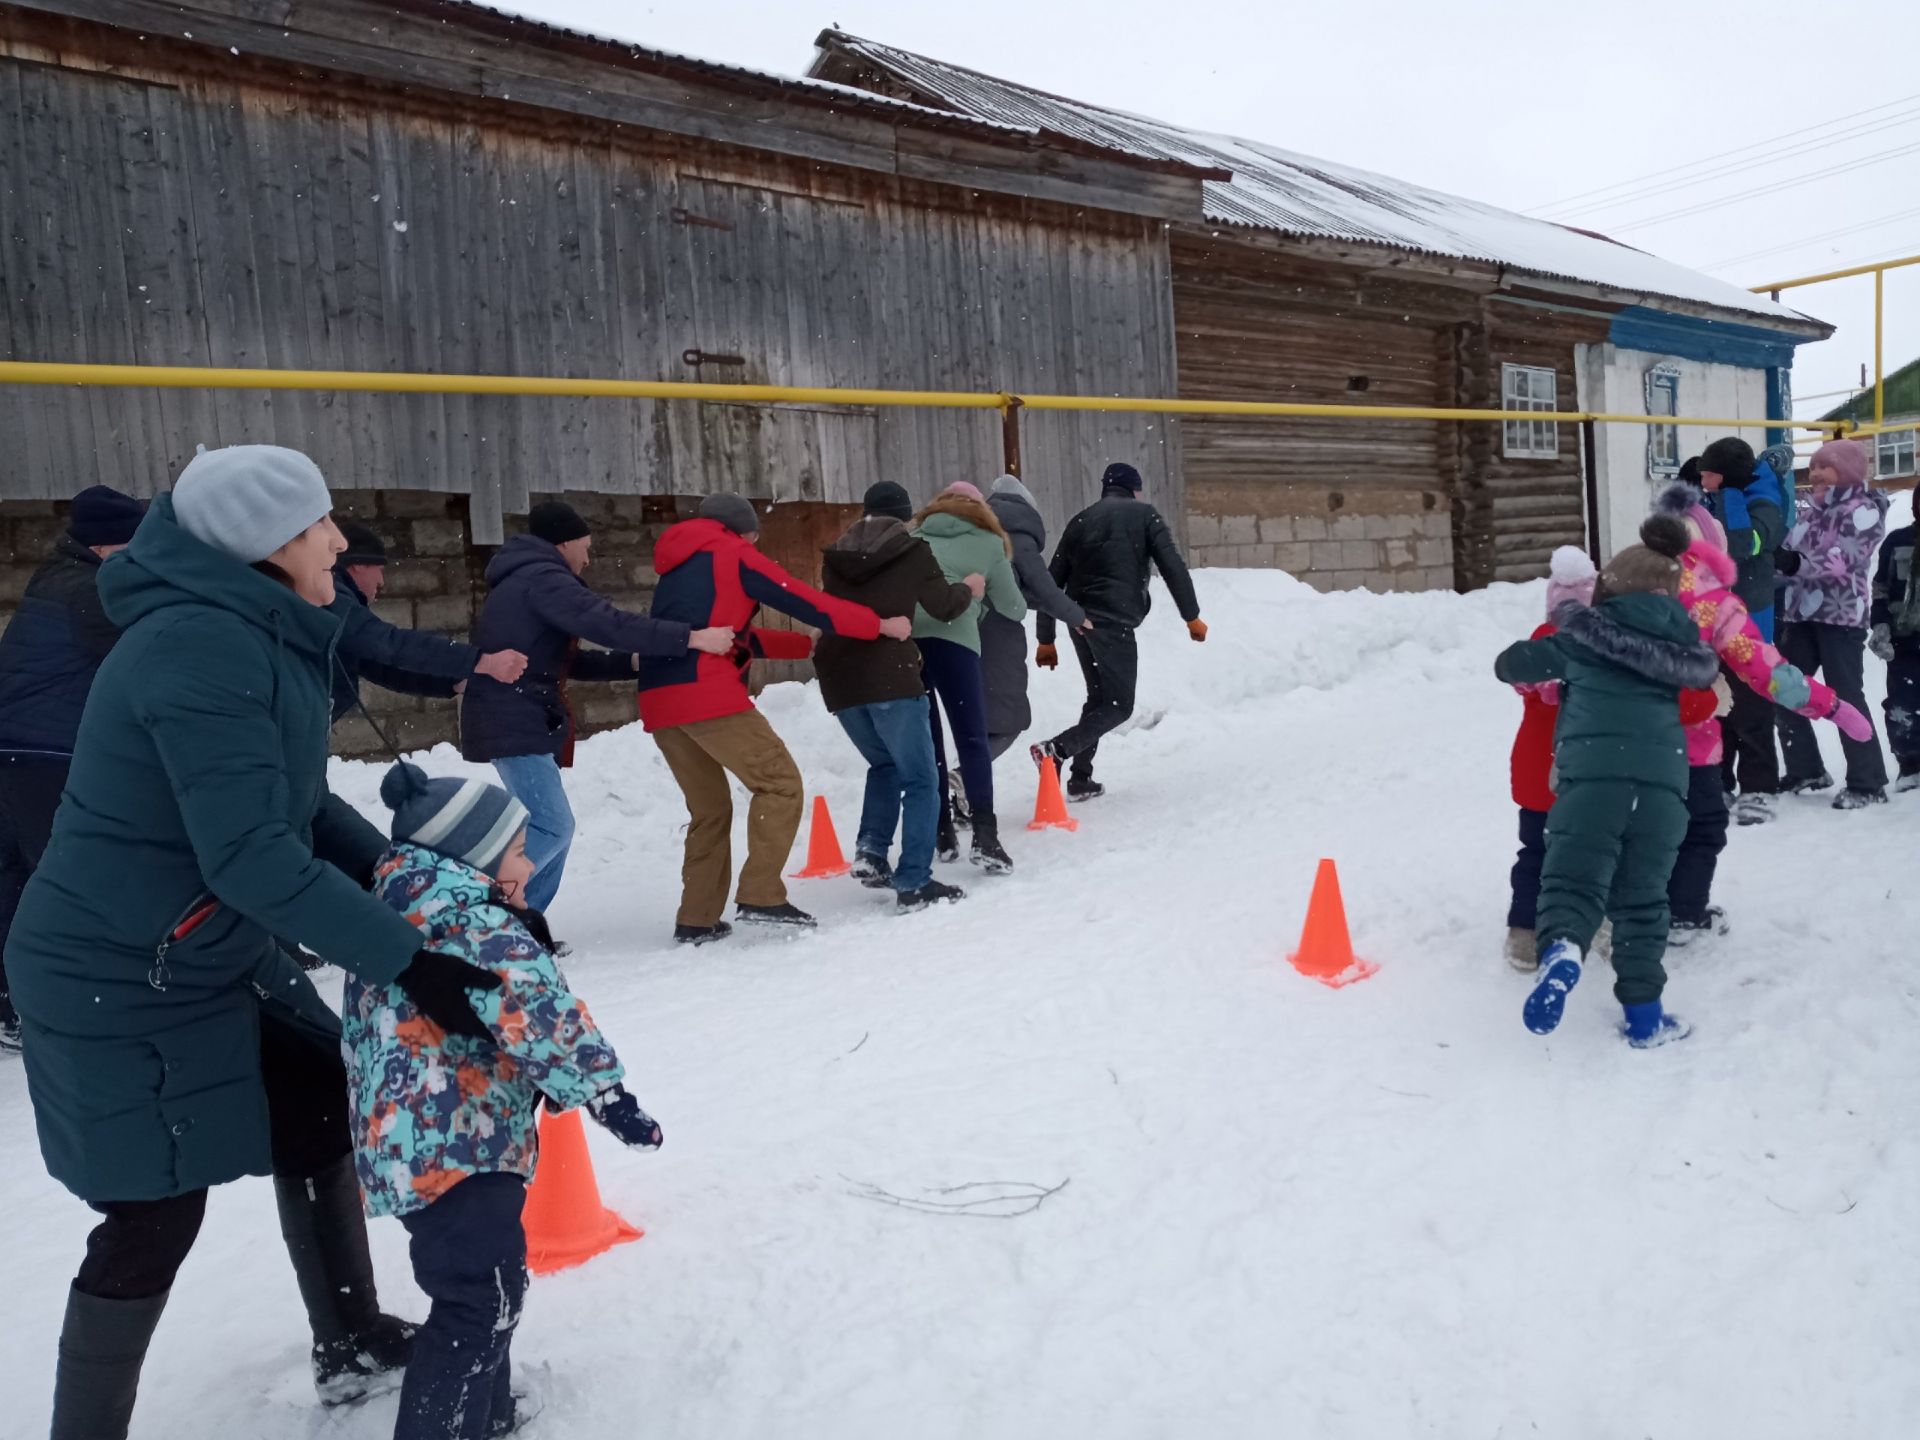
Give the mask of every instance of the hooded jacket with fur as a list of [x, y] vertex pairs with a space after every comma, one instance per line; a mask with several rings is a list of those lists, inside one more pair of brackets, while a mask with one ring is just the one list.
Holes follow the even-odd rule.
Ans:
[[1012, 562], [1013, 544], [987, 503], [949, 490], [938, 495], [915, 516], [913, 531], [928, 542], [948, 581], [957, 581], [974, 572], [985, 576], [986, 587], [983, 600], [973, 602], [953, 620], [939, 620], [923, 606], [915, 612], [914, 639], [942, 639], [980, 653], [979, 621], [985, 607], [1010, 620], [1022, 620], [1028, 611]]

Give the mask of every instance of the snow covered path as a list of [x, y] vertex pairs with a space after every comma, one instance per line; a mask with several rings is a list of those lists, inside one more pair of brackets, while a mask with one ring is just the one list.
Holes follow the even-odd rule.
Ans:
[[[1490, 677], [1491, 657], [1538, 620], [1539, 586], [1462, 596], [1319, 596], [1278, 573], [1205, 571], [1198, 580], [1213, 639], [1192, 646], [1163, 599], [1143, 633], [1141, 715], [1103, 754], [1109, 797], [1079, 809], [1079, 834], [1008, 832], [1018, 872], [998, 881], [958, 866], [966, 903], [910, 918], [848, 881], [794, 882], [820, 931], [687, 951], [669, 946], [683, 811], [662, 762], [637, 727], [589, 741], [569, 782], [582, 824], [554, 927], [577, 947], [570, 967], [669, 1136], [659, 1155], [632, 1155], [592, 1134], [603, 1191], [649, 1238], [533, 1287], [515, 1358], [547, 1405], [528, 1440], [586, 1437], [1355, 1437], [1905, 1438], [1920, 1424], [1920, 1179], [1916, 857], [1920, 795], [1850, 817], [1797, 801], [1773, 827], [1736, 832], [1717, 890], [1737, 929], [1714, 949], [1673, 957], [1669, 1003], [1698, 1026], [1686, 1045], [1639, 1055], [1619, 1043], [1606, 973], [1591, 974], [1550, 1041], [1521, 1028], [1522, 981], [1500, 959], [1513, 821], [1505, 768], [1519, 703]], [[301, 1315], [264, 1180], [220, 1189], [148, 1360], [136, 1437], [386, 1437], [393, 1401], [324, 1416], [311, 1405]], [[41, 1172], [20, 1067], [0, 1069], [10, 1291], [0, 1327], [0, 1438], [44, 1435], [57, 1317], [90, 1217]], [[1286, 966], [1319, 856], [1338, 858], [1357, 944], [1381, 973], [1338, 993], [1299, 978]], [[809, 688], [786, 686], [764, 701], [851, 846], [859, 793], [858, 760]], [[933, 1215], [878, 1202], [986, 1180], [1065, 1188], [1017, 1219]], [[421, 1315], [398, 1224], [376, 1222], [373, 1242], [389, 1307]], [[1072, 662], [1034, 685], [1041, 734], [1078, 708]], [[1017, 751], [998, 768], [1009, 821], [1030, 813], [1032, 770]], [[374, 812], [378, 769], [342, 764], [338, 786]]]

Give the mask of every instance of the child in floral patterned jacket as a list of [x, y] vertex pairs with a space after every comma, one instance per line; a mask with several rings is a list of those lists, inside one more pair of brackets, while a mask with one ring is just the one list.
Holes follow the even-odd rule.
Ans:
[[399, 987], [347, 980], [343, 1012], [358, 1172], [369, 1215], [397, 1215], [410, 1233], [415, 1277], [432, 1302], [403, 1385], [394, 1440], [466, 1440], [510, 1434], [517, 1424], [508, 1353], [526, 1287], [526, 1243], [520, 1215], [537, 1152], [536, 1110], [542, 1100], [556, 1110], [581, 1106], [629, 1146], [656, 1148], [662, 1132], [622, 1087], [622, 1065], [554, 963], [544, 918], [522, 906], [533, 867], [525, 853], [526, 809], [502, 788], [479, 781], [431, 780], [416, 767], [400, 762], [384, 779], [381, 796], [393, 811], [392, 844], [375, 869], [374, 890], [423, 932], [423, 947], [453, 956], [497, 977], [497, 988], [466, 992], [490, 1038], [449, 1034], [420, 1013]]

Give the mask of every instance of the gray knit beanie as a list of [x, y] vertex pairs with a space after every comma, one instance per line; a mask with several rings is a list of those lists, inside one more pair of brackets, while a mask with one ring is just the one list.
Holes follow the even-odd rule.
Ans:
[[200, 541], [248, 564], [264, 560], [332, 511], [332, 500], [323, 476], [314, 461], [298, 451], [270, 445], [241, 445], [200, 451], [183, 469], [172, 490], [174, 514], [181, 527]]
[[716, 521], [738, 534], [756, 533], [760, 528], [760, 520], [751, 503], [739, 494], [719, 493], [705, 497], [698, 510], [699, 517]]
[[394, 813], [391, 834], [393, 841], [411, 843], [458, 860], [487, 875], [497, 878], [497, 868], [514, 836], [527, 825], [528, 808], [503, 788], [475, 779], [430, 778], [418, 766], [399, 761], [389, 769], [381, 785], [381, 798]]

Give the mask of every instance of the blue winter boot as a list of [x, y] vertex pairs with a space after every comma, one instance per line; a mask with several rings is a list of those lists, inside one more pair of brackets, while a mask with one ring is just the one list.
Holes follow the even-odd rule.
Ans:
[[1660, 1000], [1636, 1005], [1624, 1005], [1625, 1023], [1622, 1031], [1631, 1047], [1639, 1049], [1655, 1048], [1687, 1037], [1691, 1032], [1691, 1025], [1680, 1018], [1665, 1014]]
[[1551, 1034], [1560, 1023], [1566, 999], [1581, 978], [1583, 954], [1573, 942], [1563, 939], [1552, 943], [1541, 955], [1537, 981], [1524, 1006], [1522, 1019], [1530, 1032], [1541, 1035]]

